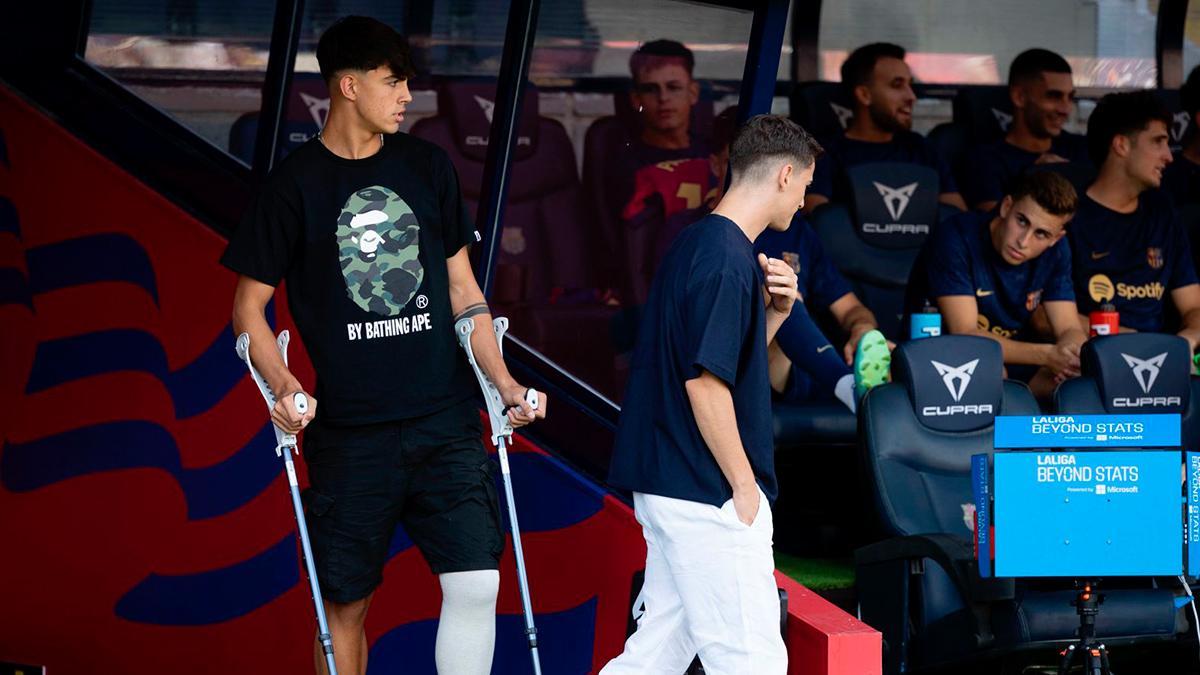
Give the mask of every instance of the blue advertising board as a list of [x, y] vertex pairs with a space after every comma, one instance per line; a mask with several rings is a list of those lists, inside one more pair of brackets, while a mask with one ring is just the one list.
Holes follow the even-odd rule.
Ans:
[[1180, 446], [1181, 422], [1179, 414], [1160, 414], [1156, 415], [1067, 415], [999, 416], [995, 417], [994, 448], [1032, 448], [1137, 447], [1141, 448], [1176, 447]]
[[993, 458], [995, 575], [1001, 577], [1039, 577], [1176, 576], [1183, 570], [1184, 529], [1181, 525], [1181, 454], [1177, 451], [1091, 451], [1021, 452], [997, 452]]

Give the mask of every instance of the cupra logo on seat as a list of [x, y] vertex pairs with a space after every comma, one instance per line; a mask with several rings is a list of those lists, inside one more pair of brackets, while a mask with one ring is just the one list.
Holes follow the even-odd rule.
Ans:
[[1149, 393], [1159, 375], [1160, 369], [1168, 352], [1164, 352], [1144, 360], [1124, 353], [1120, 354], [1131, 369], [1134, 376], [1144, 393]]
[[901, 218], [909, 203], [911, 197], [919, 186], [918, 182], [911, 183], [900, 187], [890, 187], [874, 180], [873, 182], [892, 218], [897, 220]]
[[494, 106], [494, 102], [488, 100], [475, 94], [474, 99], [481, 108], [489, 124], [493, 121]]
[[840, 125], [844, 129], [848, 128], [848, 124], [853, 115], [853, 111], [836, 103], [830, 102], [829, 104], [832, 110], [837, 117]]
[[960, 401], [970, 383], [973, 374], [980, 359], [975, 359], [956, 367], [951, 366], [935, 361], [930, 362], [936, 369], [955, 402]]

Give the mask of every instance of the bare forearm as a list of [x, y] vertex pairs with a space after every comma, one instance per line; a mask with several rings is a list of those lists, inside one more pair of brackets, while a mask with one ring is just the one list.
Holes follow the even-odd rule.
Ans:
[[766, 339], [768, 345], [772, 345], [779, 330], [789, 315], [777, 312], [768, 306], [765, 319]]
[[849, 311], [841, 318], [840, 325], [847, 335], [855, 335], [856, 331], [862, 332], [876, 328], [878, 324], [873, 314], [866, 306], [859, 304]]
[[1001, 345], [1004, 363], [1042, 366], [1046, 365], [1052, 345], [1015, 340], [994, 334], [988, 331], [976, 330], [974, 334], [995, 340]]
[[250, 340], [250, 357], [254, 366], [266, 381], [272, 392], [278, 397], [285, 393], [302, 389], [301, 385], [285, 365], [276, 345], [276, 338], [267, 322], [262, 308], [244, 301], [240, 298], [235, 298], [233, 317], [233, 329], [235, 334], [248, 333]]
[[725, 478], [735, 492], [755, 487], [755, 478], [738, 432], [736, 416], [731, 394], [727, 386], [712, 374], [706, 372], [699, 377], [688, 381], [685, 386], [697, 425], [705, 442], [718, 464]]
[[471, 337], [471, 348], [478, 364], [494, 385], [502, 389], [512, 384], [513, 380], [502, 357], [493, 329], [492, 317], [482, 294], [477, 288], [451, 289], [451, 307], [457, 323], [457, 318], [463, 316], [471, 318], [475, 324]]

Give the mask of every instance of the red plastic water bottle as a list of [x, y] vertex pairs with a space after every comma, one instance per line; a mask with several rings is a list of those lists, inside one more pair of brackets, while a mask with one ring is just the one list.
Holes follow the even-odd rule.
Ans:
[[1116, 335], [1119, 331], [1119, 314], [1113, 304], [1105, 303], [1100, 306], [1097, 310], [1093, 311], [1089, 314], [1090, 333], [1091, 337], [1109, 335]]

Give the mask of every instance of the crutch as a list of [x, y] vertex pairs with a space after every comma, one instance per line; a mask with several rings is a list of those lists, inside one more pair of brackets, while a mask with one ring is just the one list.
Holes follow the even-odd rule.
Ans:
[[[535, 627], [511, 478], [506, 446], [511, 440], [513, 429], [507, 417], [507, 409], [498, 390], [483, 372], [475, 358], [471, 344], [471, 336], [475, 327], [473, 318], [467, 317], [455, 322], [455, 332], [461, 345], [465, 350], [483, 393], [490, 419], [492, 442], [497, 448], [511, 529], [527, 636], [535, 675], [541, 675], [540, 661], [538, 653], [537, 632]], [[508, 318], [498, 317], [492, 321], [497, 343], [503, 354], [503, 338], [508, 326]], [[536, 390], [528, 389], [524, 400], [534, 409], [538, 409], [538, 398]]]
[[[273, 425], [277, 440], [276, 455], [282, 457], [287, 476], [304, 559], [312, 596], [315, 606], [319, 632], [318, 638], [325, 656], [329, 675], [337, 675], [332, 639], [327, 620], [319, 587], [293, 460], [292, 453], [297, 451], [296, 435], [284, 433], [279, 427]], [[242, 333], [236, 340], [236, 353], [244, 361], [267, 404], [268, 411], [274, 407], [277, 399], [251, 361], [249, 348], [250, 342], [248, 333]], [[276, 345], [286, 367], [287, 364], [287, 349], [290, 338], [289, 332], [285, 330], [278, 335]], [[297, 392], [293, 399], [296, 410], [303, 415], [308, 410], [308, 399], [303, 393]]]

